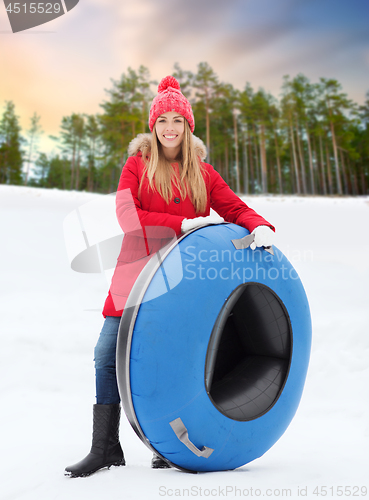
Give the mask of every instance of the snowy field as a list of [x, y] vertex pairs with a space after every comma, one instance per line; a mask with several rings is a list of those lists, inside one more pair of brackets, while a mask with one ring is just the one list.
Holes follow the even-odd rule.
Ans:
[[136, 436], [123, 415], [121, 426], [121, 439], [128, 466], [101, 471], [88, 478], [72, 479], [63, 476], [64, 467], [78, 461], [88, 453], [91, 442], [94, 387], [93, 351], [103, 320], [101, 310], [108, 288], [104, 274], [81, 274], [71, 270], [64, 242], [63, 221], [70, 212], [98, 196], [92, 194], [0, 185], [1, 282], [0, 319], [1, 331], [0, 500], [73, 500], [185, 498], [243, 498], [263, 496], [273, 498], [321, 498], [364, 497], [364, 487], [369, 487], [369, 292], [369, 198], [302, 198], [285, 196], [247, 197], [247, 203], [277, 227], [276, 244], [295, 266], [305, 287], [311, 307], [313, 326], [313, 343], [310, 367], [302, 401], [295, 417], [284, 435], [263, 457], [234, 471], [192, 475], [173, 470], [153, 470], [149, 468], [151, 454]]

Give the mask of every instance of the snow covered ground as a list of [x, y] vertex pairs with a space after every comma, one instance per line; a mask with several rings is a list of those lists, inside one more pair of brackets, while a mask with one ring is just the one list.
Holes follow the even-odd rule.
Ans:
[[98, 196], [92, 194], [0, 185], [0, 284], [1, 365], [0, 460], [0, 500], [13, 500], [148, 499], [176, 497], [244, 498], [262, 496], [273, 498], [319, 498], [313, 491], [329, 498], [364, 497], [362, 487], [369, 487], [368, 471], [369, 427], [368, 423], [369, 347], [369, 198], [336, 198], [273, 196], [248, 197], [246, 202], [277, 227], [276, 243], [297, 269], [308, 295], [313, 319], [313, 343], [311, 361], [305, 389], [298, 412], [284, 435], [263, 457], [234, 471], [192, 475], [173, 470], [150, 470], [151, 453], [139, 440], [124, 417], [121, 426], [121, 437], [128, 466], [101, 471], [88, 478], [72, 479], [63, 476], [64, 467], [83, 458], [90, 448], [94, 394], [93, 351], [103, 320], [100, 312], [108, 287], [104, 274], [78, 274], [70, 269], [63, 236], [63, 220], [72, 211]]

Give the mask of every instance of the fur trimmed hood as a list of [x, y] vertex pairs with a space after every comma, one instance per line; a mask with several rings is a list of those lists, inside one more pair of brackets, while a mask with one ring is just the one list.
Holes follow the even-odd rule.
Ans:
[[[141, 133], [129, 143], [128, 150], [128, 156], [135, 156], [144, 146], [150, 148], [152, 133]], [[193, 142], [196, 154], [200, 157], [201, 161], [204, 161], [207, 155], [207, 149], [205, 145], [201, 139], [193, 135]]]

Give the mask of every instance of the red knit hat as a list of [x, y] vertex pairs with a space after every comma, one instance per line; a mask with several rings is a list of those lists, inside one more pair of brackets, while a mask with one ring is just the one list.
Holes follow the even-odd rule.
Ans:
[[190, 103], [181, 92], [179, 82], [172, 76], [168, 76], [162, 79], [158, 87], [158, 95], [153, 99], [149, 114], [149, 127], [152, 133], [153, 127], [158, 117], [166, 112], [175, 111], [186, 118], [190, 126], [191, 132], [194, 133], [195, 123], [193, 112]]

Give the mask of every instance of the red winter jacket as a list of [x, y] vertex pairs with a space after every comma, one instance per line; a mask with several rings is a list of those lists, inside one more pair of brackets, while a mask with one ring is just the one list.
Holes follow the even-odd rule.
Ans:
[[[181, 199], [178, 190], [174, 187], [172, 200], [167, 204], [163, 198], [149, 187], [149, 182], [146, 175], [143, 182], [140, 199], [138, 197], [138, 190], [144, 167], [140, 150], [144, 144], [151, 143], [150, 134], [141, 134], [132, 141], [128, 151], [130, 155], [122, 170], [116, 197], [116, 210], [118, 221], [124, 233], [124, 238], [113, 276], [108, 296], [103, 309], [103, 316], [121, 316], [128, 296], [138, 275], [151, 257], [156, 252], [172, 239], [181, 235], [181, 223], [186, 218], [190, 219], [200, 216], [209, 216], [211, 207], [227, 222], [231, 222], [247, 228], [250, 232], [260, 225], [266, 225], [274, 229], [272, 225], [245, 204], [229, 187], [219, 174], [210, 164], [202, 163], [206, 173], [204, 177], [207, 190], [207, 204], [204, 212], [196, 214], [194, 207], [189, 198]], [[206, 156], [206, 149], [201, 140], [194, 136], [195, 150], [202, 161]], [[178, 168], [178, 164], [174, 163], [172, 168]]]

